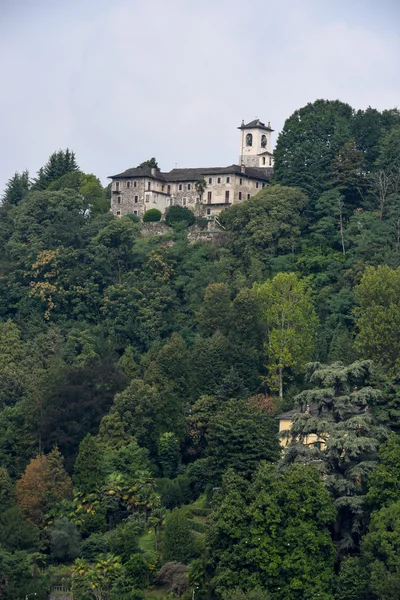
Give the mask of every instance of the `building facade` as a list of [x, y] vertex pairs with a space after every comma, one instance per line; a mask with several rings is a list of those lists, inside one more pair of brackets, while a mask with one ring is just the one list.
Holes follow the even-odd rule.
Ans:
[[142, 218], [147, 209], [156, 208], [164, 214], [168, 206], [179, 205], [191, 209], [195, 214], [211, 219], [230, 206], [249, 199], [268, 184], [273, 173], [273, 159], [271, 151], [271, 128], [256, 120], [246, 125], [242, 124], [239, 128], [241, 132], [241, 140], [239, 164], [222, 167], [175, 169], [169, 172], [162, 172], [157, 169], [144, 166], [130, 169], [109, 177], [112, 181], [111, 190], [111, 210], [117, 217], [132, 213]]

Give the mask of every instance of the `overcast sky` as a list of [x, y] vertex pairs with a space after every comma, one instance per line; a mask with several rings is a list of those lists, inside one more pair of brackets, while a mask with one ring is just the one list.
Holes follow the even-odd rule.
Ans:
[[155, 155], [163, 171], [178, 167], [222, 166], [237, 162], [239, 150], [239, 124], [257, 118], [270, 123], [275, 130], [274, 141], [286, 118], [296, 109], [317, 98], [340, 99], [359, 109], [371, 106], [381, 109], [400, 106], [400, 0], [172, 0], [0, 0], [0, 69], [1, 83], [0, 106], [0, 190], [13, 172], [28, 169], [32, 176], [54, 150], [68, 147], [74, 150], [82, 170], [96, 174], [106, 184], [108, 175], [120, 172]]

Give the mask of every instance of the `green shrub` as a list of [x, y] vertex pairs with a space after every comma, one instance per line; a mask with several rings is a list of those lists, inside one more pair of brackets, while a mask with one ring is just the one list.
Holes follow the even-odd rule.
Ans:
[[135, 223], [139, 223], [140, 221], [140, 219], [138, 215], [131, 213], [130, 213], [125, 216], [131, 220], [131, 221]]
[[187, 226], [194, 224], [196, 219], [195, 216], [188, 208], [176, 205], [178, 206], [173, 206], [168, 209], [166, 213], [166, 223], [171, 226], [173, 226], [179, 223], [183, 223]]
[[143, 222], [157, 222], [161, 220], [162, 212], [157, 209], [150, 209], [144, 213], [143, 220]]

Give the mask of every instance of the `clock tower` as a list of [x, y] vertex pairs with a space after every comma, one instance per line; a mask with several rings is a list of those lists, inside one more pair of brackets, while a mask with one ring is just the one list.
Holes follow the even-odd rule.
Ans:
[[258, 119], [256, 119], [246, 124], [242, 121], [241, 127], [237, 128], [241, 131], [239, 164], [244, 166], [260, 168], [273, 168], [273, 160], [271, 136], [272, 130], [269, 122], [267, 126]]

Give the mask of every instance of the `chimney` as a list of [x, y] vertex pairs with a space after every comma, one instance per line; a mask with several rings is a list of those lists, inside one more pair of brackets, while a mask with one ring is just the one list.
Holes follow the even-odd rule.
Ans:
[[155, 177], [157, 173], [157, 169], [153, 167], [151, 169], [151, 175]]
[[271, 128], [271, 125], [269, 121], [268, 122], [268, 128]]

